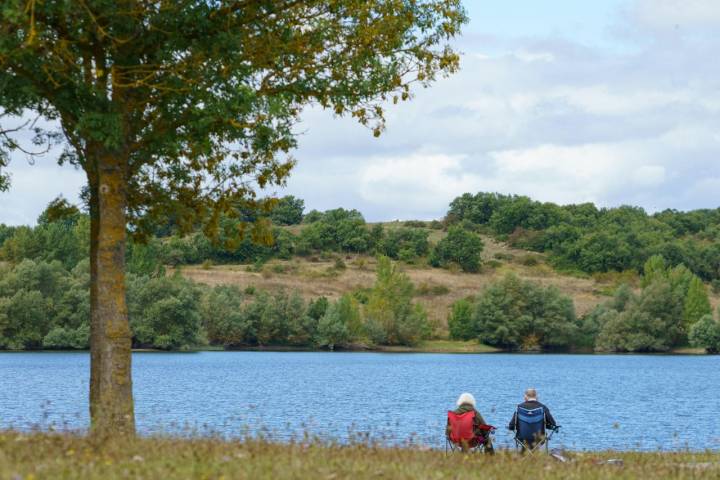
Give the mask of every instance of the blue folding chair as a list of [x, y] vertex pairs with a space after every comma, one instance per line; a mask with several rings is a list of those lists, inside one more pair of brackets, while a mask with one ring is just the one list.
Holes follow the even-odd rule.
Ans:
[[532, 409], [528, 409], [518, 406], [515, 418], [515, 439], [516, 445], [522, 454], [526, 452], [530, 454], [534, 453], [544, 445], [546, 452], [549, 451], [549, 442], [552, 436], [560, 427], [556, 426], [551, 429], [548, 435], [545, 427], [546, 419], [544, 407], [539, 407]]

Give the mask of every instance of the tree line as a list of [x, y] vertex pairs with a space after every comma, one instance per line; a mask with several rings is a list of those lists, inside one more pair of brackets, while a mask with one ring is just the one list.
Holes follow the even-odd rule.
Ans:
[[619, 286], [610, 300], [599, 305], [585, 315], [578, 318], [571, 298], [563, 294], [555, 287], [521, 279], [512, 274], [489, 286], [476, 297], [460, 300], [454, 303], [448, 319], [449, 332], [452, 338], [466, 340], [475, 339], [486, 344], [509, 350], [593, 350], [603, 352], [666, 352], [679, 347], [692, 346], [715, 352], [720, 351], [720, 322], [713, 314], [706, 287], [700, 278], [683, 265], [671, 267], [662, 256], [655, 255], [645, 263], [641, 290], [635, 292], [627, 283]]
[[561, 206], [553, 203], [535, 201], [525, 196], [481, 192], [476, 194], [465, 193], [452, 201], [444, 222], [449, 225], [460, 225], [467, 229], [485, 232], [507, 242], [515, 247], [548, 253], [552, 263], [560, 269], [581, 271], [587, 273], [632, 270], [642, 272], [645, 262], [654, 255], [660, 255], [672, 266], [683, 265], [706, 282], [715, 282], [720, 288], [720, 209], [704, 209], [689, 211], [666, 210], [650, 215], [640, 207], [623, 206], [615, 208], [599, 208], [591, 203]]
[[[433, 245], [429, 240], [430, 231], [444, 228], [440, 222], [406, 222], [410, 225], [387, 228], [380, 224], [369, 225], [359, 211], [340, 208], [323, 212], [311, 211], [304, 215], [304, 201], [291, 196], [280, 198], [265, 217], [259, 218], [257, 212], [239, 212], [244, 222], [262, 223], [268, 221], [259, 237], [251, 232], [239, 236], [237, 219], [227, 216], [220, 217], [218, 233], [211, 236], [199, 229], [188, 235], [180, 235], [179, 228], [169, 221], [155, 229], [155, 234], [141, 242], [129, 240], [126, 262], [130, 273], [139, 273], [166, 265], [175, 266], [208, 262], [220, 264], [253, 263], [261, 264], [272, 259], [289, 259], [295, 256], [309, 256], [331, 252], [381, 255], [410, 264], [424, 262], [437, 267], [447, 267], [453, 264], [464, 271], [475, 272], [480, 269], [483, 244], [478, 234], [456, 226], [451, 226], [446, 237]], [[8, 227], [0, 224], [0, 259], [15, 263], [28, 259], [58, 260], [69, 269], [88, 255], [90, 222], [87, 216], [61, 199], [56, 199], [40, 217], [36, 227]], [[301, 229], [294, 234], [287, 226], [300, 225]]]
[[[306, 302], [297, 292], [264, 292], [250, 286], [242, 290], [238, 287], [225, 285], [210, 287], [193, 282], [178, 274], [129, 274], [127, 281], [128, 305], [133, 347], [172, 350], [192, 349], [209, 345], [230, 348], [253, 346], [286, 346], [324, 348], [372, 347], [376, 345], [415, 345], [432, 334], [433, 329], [423, 308], [413, 301], [414, 287], [408, 276], [386, 257], [379, 257], [376, 284], [369, 290], [359, 290], [332, 301], [323, 296]], [[34, 349], [85, 349], [89, 347], [90, 295], [89, 261], [85, 258], [69, 270], [59, 260], [25, 259], [16, 265], [0, 265], [0, 348], [13, 350]]]

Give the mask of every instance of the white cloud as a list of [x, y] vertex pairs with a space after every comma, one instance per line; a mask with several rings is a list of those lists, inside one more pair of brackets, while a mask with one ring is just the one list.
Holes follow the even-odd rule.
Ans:
[[[456, 194], [479, 190], [526, 194], [542, 200], [564, 203], [592, 201], [604, 206], [635, 203], [648, 209], [716, 207], [720, 205], [720, 62], [714, 61], [720, 46], [720, 36], [704, 34], [720, 28], [720, 0], [638, 0], [630, 3], [613, 24], [623, 28], [612, 30], [614, 47], [588, 47], [568, 37], [506, 38], [477, 34], [463, 39], [462, 71], [426, 90], [418, 90], [413, 101], [388, 108], [388, 130], [378, 139], [351, 119], [338, 119], [316, 107], [304, 113], [299, 148], [294, 154], [299, 162], [286, 191], [305, 199], [308, 208], [328, 209], [340, 206], [360, 209], [370, 220], [441, 217]], [[38, 165], [31, 170], [39, 187], [32, 186], [33, 177], [17, 177], [23, 160], [15, 161], [11, 169], [16, 173], [11, 193], [0, 195], [0, 222], [23, 222], [34, 219], [48, 201], [61, 191], [73, 197], [83, 177], [69, 172], [62, 178], [54, 166]]]
[[720, 3], [716, 0], [639, 0], [629, 9], [638, 23], [657, 29], [691, 29], [701, 27], [715, 27], [720, 26]]

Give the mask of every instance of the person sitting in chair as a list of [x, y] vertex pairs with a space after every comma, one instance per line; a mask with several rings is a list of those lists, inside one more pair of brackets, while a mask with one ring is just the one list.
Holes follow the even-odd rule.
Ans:
[[[534, 410], [540, 408], [542, 408], [544, 412], [544, 423], [541, 434], [542, 438], [520, 439], [528, 443], [531, 448], [537, 443], [543, 439], [545, 433], [545, 429], [555, 430], [557, 427], [555, 420], [551, 414], [549, 408], [537, 400], [537, 393], [535, 388], [528, 388], [524, 394], [524, 402], [519, 404], [518, 407], [525, 410]], [[518, 411], [517, 408], [508, 426], [511, 431], [515, 431], [518, 423], [517, 415]], [[518, 434], [521, 432], [515, 432]]]
[[[457, 407], [452, 413], [459, 415], [470, 412], [474, 412], [473, 425], [473, 430], [475, 437], [468, 445], [462, 445], [464, 451], [468, 448], [474, 448], [482, 444], [487, 454], [494, 454], [494, 450], [490, 436], [486, 428], [488, 426], [480, 413], [476, 409], [476, 401], [473, 395], [469, 393], [462, 393], [456, 402]], [[449, 418], [446, 429], [446, 435], [450, 440], [451, 428]], [[485, 429], [481, 427], [486, 427]]]

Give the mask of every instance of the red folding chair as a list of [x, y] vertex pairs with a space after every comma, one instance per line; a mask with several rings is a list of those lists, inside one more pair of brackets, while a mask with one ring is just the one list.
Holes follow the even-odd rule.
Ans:
[[482, 425], [478, 428], [484, 433], [480, 436], [476, 436], [474, 425], [475, 412], [471, 411], [460, 414], [448, 410], [448, 423], [450, 428], [446, 436], [446, 452], [459, 450], [465, 452], [469, 451], [474, 452], [484, 451], [486, 437], [491, 435], [495, 431], [495, 427], [490, 425]]

